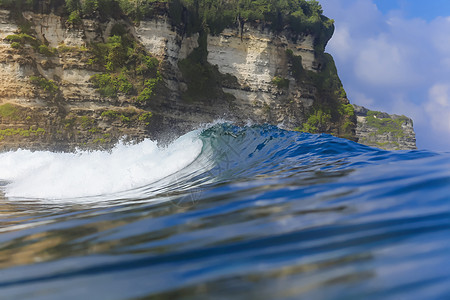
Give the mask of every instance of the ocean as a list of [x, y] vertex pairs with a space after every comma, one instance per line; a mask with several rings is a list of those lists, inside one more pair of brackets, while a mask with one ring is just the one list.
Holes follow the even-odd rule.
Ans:
[[149, 139], [137, 144], [119, 144], [110, 151], [79, 151], [72, 153], [32, 152], [25, 150], [0, 153], [0, 299], [450, 299], [450, 154], [420, 150], [389, 152], [324, 134], [317, 135], [288, 131], [270, 125], [238, 127], [230, 124], [216, 124], [189, 133], [164, 147]]

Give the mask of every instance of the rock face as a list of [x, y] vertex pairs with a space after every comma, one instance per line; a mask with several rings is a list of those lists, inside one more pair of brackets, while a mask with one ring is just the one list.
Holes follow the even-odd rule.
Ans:
[[355, 111], [357, 118], [357, 128], [356, 133], [359, 142], [363, 144], [388, 150], [411, 150], [416, 149], [416, 144], [415, 133], [413, 129], [413, 121], [405, 116], [393, 115], [381, 112], [371, 111], [366, 108], [356, 105], [354, 105]]
[[[32, 149], [48, 149], [60, 151], [68, 151], [77, 148], [108, 148], [120, 139], [129, 140], [141, 140], [146, 136], [151, 112], [130, 103], [125, 95], [120, 94], [112, 98], [104, 97], [97, 92], [90, 79], [94, 75], [102, 72], [90, 62], [92, 55], [85, 47], [87, 41], [103, 41], [103, 36], [98, 32], [106, 31], [115, 21], [100, 24], [91, 20], [83, 20], [83, 25], [76, 29], [71, 29], [66, 26], [64, 18], [53, 14], [40, 14], [24, 11], [19, 21], [13, 18], [10, 11], [0, 9], [0, 149], [4, 150], [21, 148]], [[18, 40], [16, 47], [11, 42], [11, 37], [22, 37], [18, 23], [28, 23], [32, 31], [26, 34], [26, 41]], [[50, 49], [51, 53], [46, 53], [40, 49]], [[46, 45], [43, 48], [35, 46]]]
[[[282, 126], [287, 129], [301, 128], [308, 118], [309, 113], [313, 110], [313, 105], [320, 97], [324, 101], [336, 102], [340, 105], [346, 105], [350, 102], [345, 98], [328, 99], [333, 97], [320, 95], [317, 85], [309, 78], [296, 79], [292, 71], [292, 58], [300, 57], [302, 73], [317, 74], [321, 72], [320, 66], [322, 58], [314, 49], [314, 36], [308, 35], [294, 38], [288, 31], [275, 34], [261, 26], [246, 24], [241, 30], [228, 28], [216, 35], [206, 35], [207, 53], [206, 61], [210, 68], [216, 70], [210, 71], [209, 77], [219, 77], [219, 82], [210, 82], [211, 86], [218, 84], [219, 92], [209, 94], [205, 97], [201, 92], [190, 99], [184, 95], [189, 88], [189, 74], [183, 74], [179, 64], [189, 59], [189, 55], [199, 47], [199, 35], [186, 36], [175, 29], [167, 18], [161, 17], [153, 20], [142, 22], [135, 29], [136, 36], [148, 52], [162, 60], [164, 81], [168, 90], [168, 96], [162, 99], [154, 98], [150, 106], [158, 120], [160, 132], [181, 132], [194, 128], [200, 124], [222, 119], [242, 124], [249, 123], [268, 123]], [[338, 135], [354, 136], [354, 126], [344, 131], [341, 127], [348, 116], [340, 115], [326, 125], [326, 131]], [[276, 77], [284, 81], [285, 85], [278, 85], [273, 82]]]
[[[358, 123], [340, 82], [331, 56], [316, 50], [316, 36], [310, 32], [297, 36], [286, 30], [275, 34], [260, 24], [245, 24], [240, 28], [227, 28], [215, 35], [200, 33], [187, 34], [183, 28], [174, 26], [166, 13], [135, 25], [124, 18], [101, 20], [96, 18], [82, 19], [78, 25], [69, 24], [64, 17], [53, 13], [43, 14], [25, 11], [18, 17], [7, 10], [0, 10], [0, 150], [23, 148], [70, 151], [76, 148], [109, 148], [120, 139], [138, 141], [146, 137], [169, 140], [202, 124], [222, 119], [242, 124], [250, 122], [280, 125], [287, 129], [329, 133], [378, 147], [393, 149], [410, 149], [416, 146], [411, 122], [402, 125], [405, 134], [383, 132], [370, 126], [357, 106]], [[127, 70], [128, 84], [134, 86], [125, 91], [120, 71], [113, 71], [104, 63], [99, 63], [98, 49], [108, 47], [110, 57], [116, 44], [105, 44], [119, 27], [122, 35], [136, 45], [133, 49], [137, 52], [142, 47], [148, 61], [152, 57], [159, 61], [158, 75], [151, 80], [130, 75], [139, 68]], [[114, 78], [114, 84], [104, 87], [94, 84], [93, 78], [98, 75]], [[108, 88], [114, 88], [116, 92], [112, 95], [104, 91]], [[23, 24], [27, 24], [28, 31], [24, 33]]]
[[[224, 87], [224, 91], [233, 95], [236, 99], [236, 106], [245, 110], [245, 115], [252, 121], [279, 124], [291, 129], [298, 127], [305, 121], [304, 112], [312, 106], [317, 95], [314, 86], [298, 84], [290, 71], [289, 58], [285, 50], [291, 49], [294, 55], [302, 57], [302, 65], [305, 70], [316, 72], [318, 63], [315, 56], [313, 40], [314, 36], [306, 35], [295, 42], [289, 39], [289, 33], [285, 32], [276, 35], [267, 30], [244, 25], [244, 32], [240, 34], [237, 30], [227, 29], [217, 36], [208, 36], [208, 63], [216, 65], [221, 73], [235, 75], [238, 85]], [[275, 76], [287, 80], [289, 87], [282, 89], [272, 83]]]

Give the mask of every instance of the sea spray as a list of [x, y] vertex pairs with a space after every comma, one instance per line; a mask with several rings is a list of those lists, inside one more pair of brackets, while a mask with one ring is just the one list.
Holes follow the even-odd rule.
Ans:
[[166, 147], [159, 147], [155, 141], [145, 140], [138, 144], [127, 144], [119, 143], [110, 151], [80, 151], [76, 153], [60, 153], [20, 150], [0, 154], [0, 179], [8, 182], [5, 188], [5, 197], [12, 197], [56, 199], [63, 199], [110, 194], [137, 188], [151, 183], [181, 170], [194, 161], [201, 152], [202, 142], [198, 137], [199, 131], [194, 131], [181, 137]]

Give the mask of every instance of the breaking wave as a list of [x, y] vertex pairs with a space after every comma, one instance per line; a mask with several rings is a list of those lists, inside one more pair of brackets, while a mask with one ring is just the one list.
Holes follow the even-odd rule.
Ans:
[[316, 135], [282, 130], [274, 126], [255, 126], [239, 127], [228, 124], [217, 124], [207, 129], [190, 132], [166, 147], [160, 147], [150, 140], [134, 145], [119, 144], [109, 152], [102, 151], [70, 153], [32, 152], [22, 150], [0, 154], [0, 189], [6, 195], [2, 198], [0, 248], [0, 289], [4, 299], [36, 299], [37, 295], [50, 299], [102, 298], [107, 299], [228, 299], [447, 299], [450, 292], [450, 242], [450, 154], [425, 151], [385, 151], [324, 134]]

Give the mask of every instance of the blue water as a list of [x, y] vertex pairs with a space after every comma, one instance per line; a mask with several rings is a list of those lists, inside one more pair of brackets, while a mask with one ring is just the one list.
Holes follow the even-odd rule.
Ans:
[[425, 151], [385, 151], [330, 136], [285, 131], [272, 126], [237, 127], [220, 123], [208, 129], [191, 132], [164, 149], [149, 141], [136, 145], [119, 145], [110, 152], [81, 152], [74, 154], [20, 151], [0, 154], [0, 277], [0, 299], [450, 299], [450, 153], [436, 153]]

